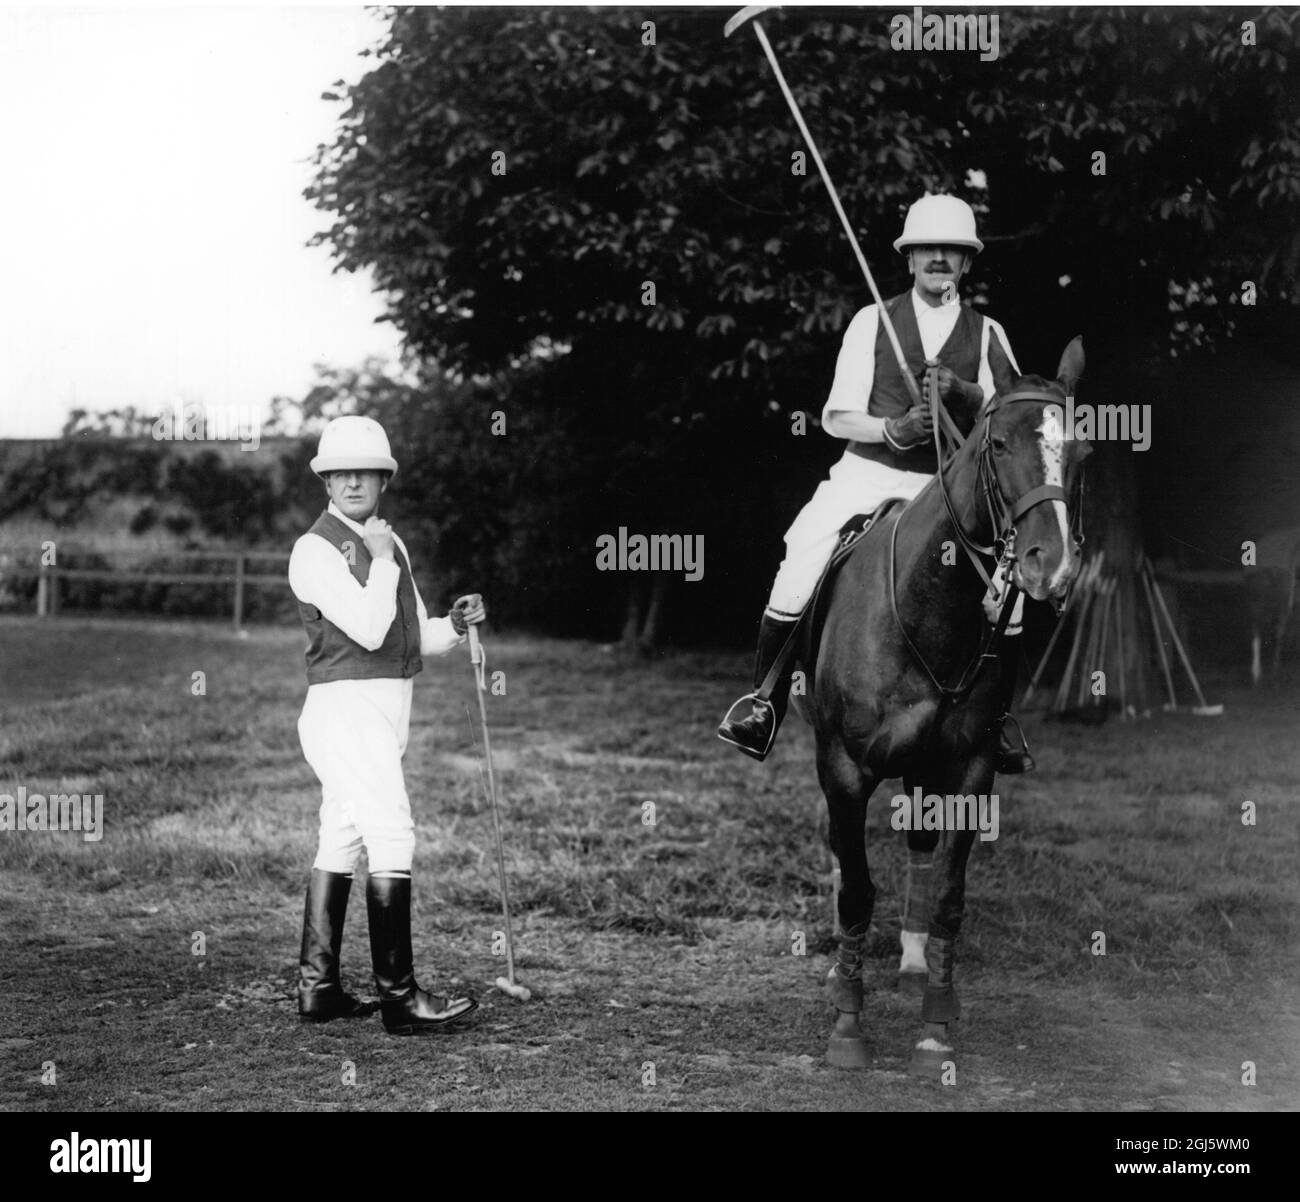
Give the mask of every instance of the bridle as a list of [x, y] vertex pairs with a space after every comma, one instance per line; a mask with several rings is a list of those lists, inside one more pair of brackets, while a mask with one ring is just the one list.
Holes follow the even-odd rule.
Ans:
[[[979, 651], [955, 686], [946, 686], [938, 680], [905, 628], [898, 608], [896, 584], [896, 542], [899, 528], [910, 504], [899, 515], [892, 528], [889, 562], [889, 594], [894, 620], [910, 651], [944, 699], [960, 702], [973, 688], [983, 660], [994, 657], [993, 649], [1003, 635], [1020, 590], [1010, 579], [1015, 560], [1016, 524], [1037, 505], [1059, 500], [1066, 506], [1071, 535], [1076, 545], [1082, 547], [1083, 473], [1080, 467], [1076, 503], [1072, 508], [1063, 486], [1044, 483], [1033, 487], [1012, 501], [1007, 499], [997, 474], [992, 444], [991, 423], [993, 416], [1007, 405], [1026, 402], [1046, 402], [1060, 406], [1062, 397], [1042, 389], [1028, 387], [995, 397], [981, 409], [977, 471], [978, 489], [987, 508], [992, 542], [984, 545], [968, 534], [955, 508], [945, 475], [966, 440], [939, 399], [937, 367], [930, 367], [928, 380], [938, 472], [938, 484], [951, 526], [974, 568], [991, 592], [998, 595], [999, 609], [997, 622], [989, 626]], [[994, 561], [996, 569], [991, 574], [984, 564], [985, 557]], [[1004, 582], [1001, 590], [993, 581]]]
[[[1071, 505], [1063, 487], [1044, 483], [1029, 489], [1014, 501], [1008, 501], [997, 477], [992, 446], [991, 421], [993, 416], [1007, 405], [1023, 402], [1046, 402], [1062, 408], [1061, 397], [1045, 390], [1026, 388], [993, 399], [981, 412], [981, 442], [977, 468], [978, 484], [988, 510], [991, 531], [996, 531], [992, 545], [979, 544], [969, 537], [957, 518], [944, 472], [959, 446], [950, 449], [947, 463], [941, 457], [940, 487], [949, 517], [969, 555], [985, 555], [1000, 561], [1014, 561], [1016, 525], [1027, 513], [1041, 503], [1058, 500], [1065, 504], [1068, 516], [1071, 512]], [[1082, 526], [1083, 478], [1080, 471], [1078, 494], [1070, 523], [1071, 533], [1077, 545], [1082, 546], [1084, 539]], [[980, 562], [973, 558], [977, 570], [986, 583], [990, 582]], [[932, 406], [938, 405], [936, 386], [932, 391]]]

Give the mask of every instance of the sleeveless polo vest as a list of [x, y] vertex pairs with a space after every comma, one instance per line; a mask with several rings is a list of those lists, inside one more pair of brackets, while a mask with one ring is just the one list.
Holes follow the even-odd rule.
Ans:
[[[420, 630], [414, 585], [408, 562], [400, 548], [395, 548], [395, 558], [399, 568], [395, 617], [380, 648], [369, 652], [326, 618], [316, 606], [298, 601], [299, 613], [310, 641], [305, 656], [309, 685], [345, 679], [409, 678], [423, 670], [420, 655]], [[323, 537], [343, 554], [353, 576], [363, 586], [367, 583], [372, 559], [362, 536], [325, 510], [308, 532]], [[344, 548], [345, 543], [351, 544], [351, 556]]]
[[[875, 374], [868, 405], [869, 416], [888, 419], [904, 415], [911, 406], [911, 400], [881, 320], [878, 325], [875, 349]], [[954, 328], [936, 358], [962, 380], [972, 382], [978, 379], [984, 317], [968, 306], [963, 305]], [[885, 302], [892, 320], [908, 367], [912, 369], [919, 386], [924, 378], [926, 357], [909, 291]], [[856, 455], [904, 471], [936, 473], [938, 466], [932, 441], [900, 453], [883, 443], [850, 442], [849, 450]]]

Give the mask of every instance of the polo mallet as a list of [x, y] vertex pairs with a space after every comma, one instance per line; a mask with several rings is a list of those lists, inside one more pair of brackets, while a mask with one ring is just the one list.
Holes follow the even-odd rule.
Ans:
[[474, 670], [483, 734], [485, 759], [487, 766], [487, 785], [494, 827], [506, 944], [507, 976], [495, 978], [495, 985], [499, 990], [523, 1002], [531, 998], [530, 990], [516, 982], [514, 965], [512, 931], [509, 904], [508, 885], [504, 862], [503, 843], [486, 706], [485, 668], [486, 658], [474, 623], [468, 626], [472, 666]]
[[1159, 630], [1159, 619], [1154, 615], [1157, 604], [1172, 641], [1197, 698], [1199, 704], [1191, 707], [1178, 707], [1174, 702], [1171, 679], [1170, 683], [1171, 705], [1165, 708], [1176, 713], [1179, 709], [1190, 712], [1196, 716], [1220, 716], [1225, 712], [1222, 704], [1210, 705], [1206, 700], [1190, 660], [1164, 598], [1150, 560], [1144, 556], [1139, 567], [1147, 586], [1148, 598], [1154, 597], [1152, 608], [1156, 626], [1157, 643], [1163, 656], [1163, 645]]
[[857, 238], [847, 217], [829, 174], [797, 103], [785, 79], [770, 43], [758, 19], [758, 14], [778, 6], [748, 6], [736, 13], [724, 26], [724, 36], [728, 37], [744, 24], [750, 23], [770, 64], [777, 82], [817, 168], [850, 243], [860, 268], [879, 311], [879, 315], [914, 408], [923, 403], [916, 379], [908, 368], [890, 315], [881, 296]]

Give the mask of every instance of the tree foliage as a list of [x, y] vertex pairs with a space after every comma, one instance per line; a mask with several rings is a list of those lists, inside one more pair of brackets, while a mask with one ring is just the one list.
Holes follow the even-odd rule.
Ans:
[[[803, 146], [749, 32], [724, 42], [717, 10], [654, 12], [654, 45], [644, 45], [646, 12], [621, 9], [474, 10], [396, 9], [373, 71], [344, 93], [337, 141], [320, 149], [313, 199], [336, 219], [325, 235], [343, 268], [371, 268], [412, 348], [451, 369], [499, 371], [543, 342], [615, 363], [631, 341], [638, 352], [622, 373], [652, 358], [692, 370], [677, 392], [682, 406], [716, 390], [718, 376], [801, 379], [866, 297], [815, 172], [793, 175], [791, 156]], [[990, 247], [975, 282], [1000, 312], [1029, 316], [1062, 296], [1061, 275], [1079, 319], [1127, 286], [1126, 315], [1147, 338], [1171, 335], [1168, 283], [1198, 282], [1201, 301], [1225, 303], [1250, 278], [1270, 297], [1290, 298], [1300, 263], [1300, 103], [1288, 60], [1300, 23], [1296, 10], [1159, 9], [1004, 11], [996, 61], [961, 52], [893, 51], [887, 10], [794, 11], [765, 17], [786, 71], [881, 276], [903, 279], [891, 246], [907, 204], [925, 189], [962, 192], [986, 210], [982, 229]], [[642, 281], [656, 283], [657, 304], [641, 304]], [[1255, 45], [1243, 45], [1243, 21], [1255, 21]], [[987, 191], [968, 187], [969, 172], [985, 173]], [[1094, 175], [1094, 153], [1106, 154], [1106, 175]], [[504, 155], [505, 174], [493, 175], [495, 153]]]

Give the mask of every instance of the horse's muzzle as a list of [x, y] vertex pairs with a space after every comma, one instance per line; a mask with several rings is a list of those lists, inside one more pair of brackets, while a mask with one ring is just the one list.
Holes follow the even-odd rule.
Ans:
[[1063, 561], [1053, 565], [1045, 563], [1042, 554], [1035, 548], [1016, 562], [1012, 577], [1017, 586], [1033, 600], [1050, 603], [1058, 616], [1064, 607], [1073, 583], [1082, 565], [1077, 543], [1073, 549], [1064, 553]]

